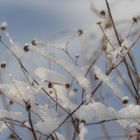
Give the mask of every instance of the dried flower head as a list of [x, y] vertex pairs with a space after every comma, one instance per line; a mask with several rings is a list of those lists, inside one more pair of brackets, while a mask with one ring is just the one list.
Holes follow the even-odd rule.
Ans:
[[101, 10], [100, 13], [101, 16], [105, 16], [106, 14], [104, 10]]
[[133, 22], [135, 23], [139, 22], [138, 21], [136, 17], [133, 17]]
[[37, 45], [37, 40], [33, 39], [31, 42], [32, 45], [35, 46]]
[[27, 43], [23, 48], [24, 51], [27, 52], [29, 51], [29, 45]]
[[13, 103], [12, 99], [11, 101], [10, 99], [9, 104], [12, 105]]
[[4, 68], [2, 69], [6, 68], [6, 62], [2, 62], [1, 64], [1, 68]]
[[48, 88], [53, 88], [53, 85], [50, 81], [48, 84]]
[[94, 78], [95, 80], [99, 80], [96, 74], [94, 74]]
[[31, 104], [28, 102], [26, 102], [26, 109], [28, 112], [31, 108]]
[[80, 30], [79, 28], [78, 33], [79, 36], [83, 34], [83, 30], [81, 28]]
[[66, 89], [69, 89], [70, 88], [70, 84], [68, 83], [66, 83], [65, 86]]
[[2, 22], [0, 26], [1, 31], [2, 30], [6, 30], [7, 28], [7, 22]]
[[125, 95], [122, 99], [122, 103], [125, 104], [129, 103], [128, 102], [128, 97], [126, 96]]

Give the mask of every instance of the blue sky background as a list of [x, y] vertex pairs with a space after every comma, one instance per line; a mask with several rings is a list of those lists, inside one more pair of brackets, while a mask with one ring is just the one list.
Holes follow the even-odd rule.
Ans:
[[[81, 28], [88, 30], [92, 29], [92, 27], [98, 21], [93, 14], [90, 9], [90, 0], [35, 0], [23, 0], [25, 1], [17, 0], [0, 0], [0, 21], [7, 21], [9, 26], [9, 29], [12, 35], [16, 41], [24, 41], [34, 38], [32, 37], [37, 37], [46, 38], [51, 35], [61, 31], [66, 30]], [[138, 0], [124, 0], [122, 1], [118, 0], [118, 4], [114, 4], [117, 5], [112, 9], [114, 17], [117, 20], [125, 18], [132, 17], [132, 15], [134, 15], [139, 11]], [[97, 8], [101, 10], [105, 8], [105, 5], [104, 0], [94, 0], [95, 5], [96, 4]], [[110, 0], [111, 3], [115, 0]]]
[[92, 21], [93, 23], [93, 15], [91, 15], [90, 6], [89, 8], [89, 3], [85, 1], [81, 2], [77, 1], [61, 0], [40, 0], [36, 1], [30, 0], [29, 1], [25, 0], [26, 1], [13, 0], [9, 1], [5, 0], [0, 0], [0, 21], [7, 21], [9, 26], [9, 29], [13, 37], [18, 41], [24, 41], [32, 39], [34, 37], [38, 38], [39, 37], [44, 38], [44, 39], [58, 32], [69, 29], [90, 27], [91, 23]]

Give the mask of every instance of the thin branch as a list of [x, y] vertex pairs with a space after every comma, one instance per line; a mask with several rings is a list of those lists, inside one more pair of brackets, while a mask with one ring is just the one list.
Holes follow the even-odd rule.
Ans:
[[13, 131], [11, 127], [6, 123], [8, 122], [3, 121], [7, 127], [12, 133], [14, 135], [16, 140], [23, 140], [18, 136], [19, 135], [14, 132], [16, 131]]
[[105, 1], [108, 11], [112, 24], [116, 37], [119, 44], [119, 46], [121, 46], [121, 42], [116, 28], [112, 15], [108, 1], [109, 0], [105, 0]]
[[35, 132], [32, 120], [31, 113], [30, 108], [31, 110], [31, 106], [29, 102], [25, 102], [26, 108], [28, 115], [28, 117], [29, 123], [31, 127], [31, 131], [35, 140], [39, 140], [38, 139]]

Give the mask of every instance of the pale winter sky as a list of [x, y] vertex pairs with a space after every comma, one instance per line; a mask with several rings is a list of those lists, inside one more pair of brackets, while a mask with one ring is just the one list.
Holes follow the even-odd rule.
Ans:
[[[9, 25], [9, 29], [14, 38], [18, 41], [24, 41], [29, 39], [29, 40], [34, 37], [39, 37], [43, 38], [47, 37], [52, 34], [65, 30], [71, 29], [82, 28], [88, 30], [90, 30], [94, 24], [98, 21], [93, 14], [90, 9], [90, 1], [93, 1], [91, 0], [23, 0], [25, 1], [19, 0], [0, 0], [0, 21], [7, 21]], [[140, 11], [139, 4], [140, 6], [140, 1], [138, 0], [117, 0], [117, 4], [116, 2], [115, 5], [112, 10], [113, 11], [113, 15], [115, 20], [127, 18], [131, 18], [133, 15], [137, 15]], [[98, 9], [105, 9], [105, 4], [104, 0], [93, 0]], [[109, 0], [109, 2], [113, 2], [115, 0]]]

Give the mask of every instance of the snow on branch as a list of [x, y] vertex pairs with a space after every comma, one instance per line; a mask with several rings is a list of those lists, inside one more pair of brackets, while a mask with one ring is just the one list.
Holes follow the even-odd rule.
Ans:
[[24, 103], [24, 101], [29, 101], [33, 102], [35, 101], [35, 97], [36, 93], [34, 88], [33, 90], [33, 87], [31, 87], [26, 83], [24, 81], [20, 81], [14, 80], [12, 84], [6, 84], [0, 83], [0, 89], [4, 95], [5, 95], [11, 99], [19, 103], [25, 104]]
[[65, 59], [57, 59], [54, 54], [47, 52], [44, 48], [40, 48], [35, 46], [30, 46], [29, 49], [39, 54], [49, 60], [57, 64], [63, 68], [76, 79], [82, 88], [83, 89], [85, 90], [86, 95], [90, 94], [90, 90], [89, 81], [84, 75], [81, 69], [79, 69], [81, 68], [77, 66], [64, 60]]
[[115, 95], [119, 97], [123, 103], [124, 100], [128, 100], [128, 97], [125, 97], [124, 93], [123, 92], [117, 85], [117, 84], [114, 83], [109, 76], [108, 76], [104, 73], [103, 72], [99, 67], [95, 66], [94, 67], [94, 73], [99, 80], [108, 85]]
[[56, 83], [63, 84], [67, 83], [67, 80], [65, 76], [55, 71], [41, 67], [39, 67], [36, 69], [35, 70], [34, 74], [44, 81], [46, 81], [44, 80], [54, 83], [52, 82]]

